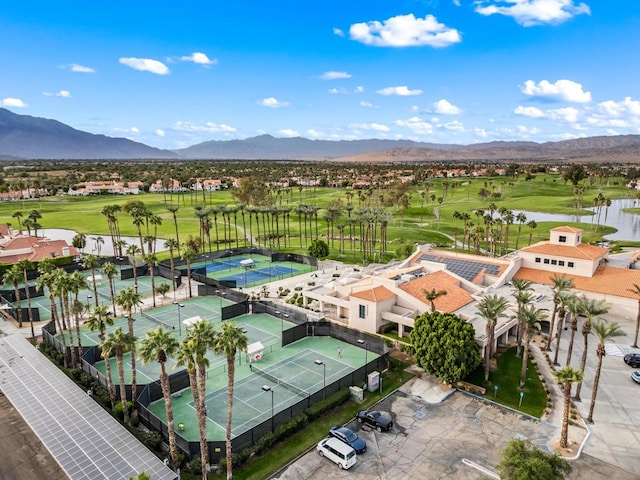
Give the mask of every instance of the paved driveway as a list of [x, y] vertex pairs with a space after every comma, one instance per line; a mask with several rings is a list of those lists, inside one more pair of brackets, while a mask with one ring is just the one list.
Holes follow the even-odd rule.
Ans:
[[[544, 449], [557, 433], [557, 428], [545, 422], [537, 421], [476, 399], [458, 391], [439, 404], [428, 404], [417, 398], [398, 391], [378, 405], [379, 409], [387, 412], [393, 417], [395, 425], [390, 432], [377, 433], [354, 422], [350, 425], [367, 443], [367, 452], [358, 456], [358, 463], [348, 471], [343, 471], [328, 459], [320, 457], [314, 449], [300, 458], [279, 475], [279, 480], [294, 480], [313, 479], [322, 480], [346, 478], [357, 479], [438, 479], [475, 480], [481, 478], [490, 478], [483, 472], [464, 463], [464, 458], [492, 471], [500, 460], [500, 450], [515, 436], [526, 437]], [[573, 463], [575, 470], [570, 479], [609, 479], [615, 475], [616, 480], [630, 480], [637, 477], [626, 473], [592, 458], [585, 458]]]

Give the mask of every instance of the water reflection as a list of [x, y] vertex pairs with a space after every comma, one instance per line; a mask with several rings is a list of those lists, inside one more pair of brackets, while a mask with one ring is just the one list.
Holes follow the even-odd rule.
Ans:
[[[635, 241], [640, 240], [640, 215], [627, 213], [622, 210], [625, 208], [633, 208], [639, 206], [634, 199], [615, 199], [609, 208], [603, 207], [600, 216], [600, 224], [610, 226], [615, 228], [619, 231], [604, 237], [608, 240], [631, 240]], [[575, 222], [596, 224], [596, 215], [578, 215], [556, 214], [537, 212], [523, 211], [527, 217], [527, 221], [533, 220], [537, 222]], [[586, 208], [586, 210], [596, 211], [595, 207]], [[513, 211], [515, 217], [520, 211]]]

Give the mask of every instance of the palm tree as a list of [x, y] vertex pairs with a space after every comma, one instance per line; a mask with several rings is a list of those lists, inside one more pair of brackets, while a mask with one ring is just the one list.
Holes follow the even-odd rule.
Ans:
[[638, 309], [637, 313], [635, 330], [634, 341], [632, 347], [634, 348], [638, 348], [638, 339], [640, 328], [640, 284], [634, 284], [632, 288], [627, 290], [634, 294], [638, 297]]
[[169, 443], [169, 451], [172, 462], [172, 468], [176, 471], [179, 466], [179, 461], [175, 435], [174, 419], [171, 398], [171, 392], [168, 377], [166, 370], [166, 363], [169, 357], [173, 357], [176, 353], [179, 347], [178, 341], [168, 332], [164, 330], [162, 326], [158, 326], [155, 330], [150, 330], [146, 332], [146, 337], [142, 339], [140, 346], [140, 358], [143, 365], [147, 365], [153, 361], [158, 361], [161, 370], [160, 377], [160, 382], [164, 399]]
[[114, 282], [114, 278], [116, 274], [117, 276], [118, 270], [116, 265], [111, 262], [105, 262], [102, 267], [102, 273], [107, 276], [109, 282], [111, 302], [112, 303], [113, 313], [114, 317], [116, 314], [115, 293]]
[[82, 264], [84, 268], [88, 268], [91, 272], [93, 291], [95, 303], [96, 308], [99, 305], [97, 289], [97, 286], [95, 278], [95, 270], [100, 267], [100, 260], [98, 256], [92, 254], [88, 254], [83, 257]]
[[[208, 349], [214, 347], [216, 337], [216, 333], [211, 323], [206, 320], [201, 320], [189, 328], [188, 335], [193, 339], [195, 346], [195, 360], [197, 368], [199, 393], [200, 409], [201, 415], [198, 416], [199, 430], [200, 437], [206, 440], [207, 436], [206, 409], [206, 391], [207, 369], [209, 365], [209, 361], [206, 356]], [[205, 469], [208, 462], [208, 450], [206, 449], [201, 454], [201, 459], [202, 465]]]
[[[582, 333], [584, 341], [584, 347], [580, 367], [580, 372], [583, 376], [585, 370], [588, 351], [588, 338], [591, 333], [592, 323], [593, 320], [596, 316], [606, 314], [610, 308], [604, 300], [594, 300], [582, 295], [579, 300], [581, 304], [582, 313], [585, 317], [585, 320], [583, 324]], [[582, 379], [579, 379], [574, 399], [580, 401], [580, 394], [582, 386]]]
[[436, 310], [435, 303], [434, 303], [436, 299], [447, 294], [447, 290], [440, 290], [436, 291], [434, 287], [431, 291], [425, 290], [427, 289], [422, 289], [422, 292], [426, 300], [430, 302], [431, 312], [435, 312]]
[[[104, 344], [106, 328], [113, 325], [114, 323], [113, 317], [110, 311], [104, 306], [96, 306], [91, 312], [84, 325], [91, 331], [99, 331], [98, 337], [101, 345]], [[110, 362], [108, 357], [105, 357], [105, 364], [107, 388], [111, 403], [111, 408], [113, 409], [115, 405], [115, 397], [112, 382], [111, 367]]]
[[[142, 303], [141, 296], [135, 291], [134, 287], [129, 287], [117, 293], [115, 303], [127, 312], [128, 328], [129, 335], [134, 336], [134, 325], [133, 308]], [[137, 390], [136, 362], [135, 343], [131, 344], [131, 357], [132, 379], [132, 396], [133, 408], [136, 409], [135, 405]]]
[[523, 306], [519, 313], [518, 318], [524, 327], [523, 340], [524, 347], [522, 361], [520, 384], [520, 389], [524, 388], [527, 368], [529, 345], [534, 330], [540, 330], [541, 322], [546, 319], [547, 315], [546, 311], [543, 309], [539, 309], [532, 305]]
[[549, 334], [546, 347], [547, 352], [551, 350], [551, 345], [554, 335], [554, 331], [556, 316], [558, 312], [563, 296], [567, 290], [573, 287], [573, 280], [565, 277], [554, 274], [550, 279], [553, 284], [552, 290], [553, 292], [553, 307], [549, 330]]
[[[33, 314], [31, 308], [31, 297], [29, 288], [27, 272], [34, 268], [34, 264], [27, 259], [21, 259], [16, 263], [17, 268], [21, 270], [23, 274], [23, 279], [25, 291], [27, 302], [27, 311], [30, 324], [31, 332], [32, 339], [35, 338], [35, 334], [33, 322]], [[17, 305], [20, 310], [20, 302]]]
[[598, 362], [594, 378], [591, 402], [587, 422], [593, 423], [593, 414], [595, 406], [603, 358], [605, 355], [605, 343], [612, 338], [625, 335], [618, 323], [608, 323], [605, 321], [600, 319], [593, 322], [593, 330], [598, 338], [599, 343], [596, 349], [596, 353], [598, 358]]
[[513, 278], [511, 282], [513, 287], [513, 294], [517, 303], [517, 315], [518, 321], [516, 338], [517, 336], [517, 355], [520, 355], [520, 351], [522, 343], [523, 325], [520, 314], [523, 307], [529, 304], [533, 299], [533, 293], [532, 282], [524, 279], [517, 278]]
[[227, 360], [228, 386], [227, 387], [227, 411], [226, 434], [226, 452], [227, 480], [232, 479], [232, 446], [231, 442], [232, 422], [233, 397], [235, 368], [235, 359], [237, 351], [242, 351], [246, 350], [248, 344], [248, 340], [242, 329], [237, 326], [234, 322], [228, 321], [222, 323], [221, 331], [216, 333], [213, 348], [215, 353], [224, 355]]
[[128, 410], [125, 384], [123, 356], [125, 352], [133, 350], [135, 345], [136, 339], [133, 335], [124, 332], [120, 326], [115, 331], [107, 335], [105, 339], [102, 343], [102, 355], [108, 363], [110, 355], [115, 354], [117, 366], [119, 381], [120, 399], [124, 416], [125, 423], [129, 422], [129, 414]]
[[68, 361], [66, 342], [66, 339], [57, 309], [55, 301], [54, 290], [54, 275], [52, 271], [43, 271], [37, 279], [36, 282], [36, 287], [39, 292], [47, 288], [50, 302], [51, 316], [55, 323], [58, 332], [61, 333], [60, 337], [62, 342], [63, 350], [63, 362], [66, 369]]
[[[53, 272], [53, 281], [54, 295], [58, 297], [60, 304], [60, 312], [62, 316], [62, 322], [63, 330], [68, 328], [70, 350], [71, 354], [71, 366], [73, 370], [77, 367], [77, 352], [73, 344], [73, 330], [70, 313], [69, 302], [69, 293], [72, 286], [72, 282], [70, 276], [63, 269], [59, 268]], [[68, 320], [68, 323], [64, 320]], [[64, 336], [64, 331], [62, 333]]]
[[573, 296], [572, 301], [568, 302], [566, 307], [568, 312], [569, 317], [570, 339], [567, 351], [566, 365], [570, 365], [571, 361], [574, 343], [575, 339], [575, 335], [578, 329], [578, 320], [583, 311], [583, 305], [579, 297]]
[[23, 273], [19, 267], [14, 264], [10, 269], [6, 270], [3, 276], [3, 285], [13, 285], [15, 294], [15, 302], [17, 314], [18, 327], [23, 328], [22, 319], [21, 298], [19, 290], [19, 284], [23, 278]]
[[578, 301], [577, 296], [568, 292], [564, 292], [559, 299], [559, 303], [558, 318], [556, 332], [556, 341], [553, 365], [559, 365], [558, 360], [559, 351], [562, 332], [566, 321], [566, 317], [569, 310], [569, 305]]
[[207, 470], [206, 459], [208, 455], [208, 449], [207, 438], [202, 435], [202, 430], [200, 427], [202, 419], [206, 422], [206, 415], [203, 410], [199, 392], [197, 375], [196, 360], [196, 354], [199, 347], [196, 339], [187, 335], [183, 338], [176, 355], [176, 368], [185, 366], [189, 377], [189, 381], [199, 426], [201, 459], [202, 478], [206, 478]]
[[72, 303], [72, 310], [74, 314], [78, 349], [78, 357], [81, 361], [83, 354], [80, 330], [80, 317], [84, 310], [84, 305], [79, 300], [79, 294], [80, 290], [88, 288], [88, 283], [86, 277], [79, 271], [77, 270], [67, 277], [69, 278], [68, 289], [69, 293], [73, 293], [74, 297]]
[[136, 255], [140, 254], [143, 251], [137, 246], [133, 244], [127, 246], [125, 253], [131, 257], [129, 262], [133, 265], [134, 286], [137, 286], [137, 265]]
[[188, 292], [190, 299], [192, 296], [191, 273], [191, 261], [197, 256], [197, 251], [193, 248], [187, 245], [182, 252], [182, 258], [187, 260], [187, 272]]
[[154, 270], [158, 260], [157, 254], [153, 253], [148, 253], [144, 258], [148, 265], [152, 291], [152, 300], [153, 308], [156, 308], [156, 300], [155, 281]]
[[567, 448], [568, 444], [568, 435], [569, 417], [571, 406], [571, 399], [570, 395], [572, 384], [576, 382], [581, 382], [583, 378], [583, 373], [570, 366], [566, 366], [553, 372], [555, 378], [558, 383], [562, 384], [564, 395], [564, 402], [563, 419], [561, 432], [560, 445], [563, 448]]
[[176, 283], [175, 274], [175, 263], [174, 250], [178, 250], [179, 246], [178, 241], [174, 239], [169, 239], [165, 241], [164, 246], [166, 248], [169, 250], [170, 258], [170, 264], [172, 281], [172, 285], [174, 292], [174, 300], [175, 298], [175, 291], [177, 287]]
[[489, 379], [490, 359], [493, 353], [493, 348], [495, 328], [498, 318], [503, 317], [508, 305], [508, 303], [506, 299], [497, 295], [490, 295], [485, 297], [478, 303], [477, 308], [480, 314], [486, 321], [486, 336], [487, 342], [485, 348], [485, 383], [488, 383]]

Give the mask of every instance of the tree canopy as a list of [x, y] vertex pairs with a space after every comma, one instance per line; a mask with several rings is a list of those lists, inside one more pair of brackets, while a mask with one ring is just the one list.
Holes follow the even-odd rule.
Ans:
[[439, 312], [435, 311], [423, 314], [415, 320], [414, 328], [410, 334], [412, 345], [412, 351], [419, 366], [429, 373], [434, 374], [447, 383], [454, 383], [464, 378], [480, 364], [481, 360], [479, 347], [475, 341], [475, 332], [473, 326], [457, 315]]
[[560, 480], [565, 478], [565, 474], [571, 473], [572, 468], [567, 460], [555, 454], [548, 453], [539, 449], [531, 442], [516, 438], [513, 438], [503, 451], [503, 456], [502, 460], [497, 467], [501, 479], [506, 480], [528, 480], [532, 479], [543, 480]]
[[326, 242], [322, 240], [317, 239], [312, 241], [311, 245], [309, 247], [308, 251], [311, 256], [319, 258], [326, 258], [329, 254], [329, 248]]

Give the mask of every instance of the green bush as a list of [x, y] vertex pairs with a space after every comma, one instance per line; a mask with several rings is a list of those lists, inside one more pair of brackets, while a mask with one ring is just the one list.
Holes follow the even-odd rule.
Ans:
[[[123, 410], [122, 403], [121, 401], [118, 401], [115, 406], [113, 412], [114, 416], [115, 416], [121, 420], [124, 420], [124, 414]], [[130, 412], [133, 406], [132, 402], [127, 400], [126, 405], [126, 406], [129, 412]]]
[[155, 450], [159, 450], [162, 444], [162, 439], [161, 435], [157, 432], [146, 432], [143, 436], [143, 441], [150, 449]]

